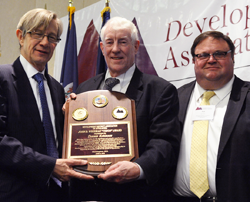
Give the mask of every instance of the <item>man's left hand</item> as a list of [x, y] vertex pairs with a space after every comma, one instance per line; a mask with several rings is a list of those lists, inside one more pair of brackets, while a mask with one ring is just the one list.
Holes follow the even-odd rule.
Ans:
[[109, 167], [104, 174], [97, 175], [99, 176], [97, 177], [110, 182], [115, 182], [120, 184], [132, 181], [137, 179], [140, 175], [140, 170], [139, 166], [135, 163], [127, 161], [121, 161]]

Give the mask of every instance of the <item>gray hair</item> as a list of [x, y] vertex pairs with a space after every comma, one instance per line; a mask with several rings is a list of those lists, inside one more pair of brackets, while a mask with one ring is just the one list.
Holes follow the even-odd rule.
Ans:
[[104, 36], [105, 38], [105, 29], [106, 31], [107, 27], [111, 27], [116, 30], [121, 29], [129, 29], [131, 33], [131, 38], [133, 43], [138, 40], [138, 31], [135, 25], [130, 21], [124, 18], [120, 17], [114, 17], [109, 20], [108, 20], [101, 30], [101, 39], [105, 44]]
[[22, 31], [22, 35], [23, 37], [29, 32], [34, 31], [41, 26], [43, 26], [44, 31], [46, 30], [52, 20], [56, 20], [58, 27], [57, 37], [60, 38], [63, 29], [63, 25], [61, 21], [54, 12], [44, 9], [37, 8], [32, 10], [31, 10], [26, 13], [21, 17], [17, 26], [17, 29], [19, 29]]

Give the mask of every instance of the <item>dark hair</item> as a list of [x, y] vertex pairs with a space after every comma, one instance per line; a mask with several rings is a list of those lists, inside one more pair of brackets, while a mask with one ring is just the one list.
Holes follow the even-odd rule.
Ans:
[[226, 41], [229, 46], [229, 47], [231, 51], [231, 57], [233, 58], [235, 51], [235, 47], [231, 39], [226, 35], [225, 35], [222, 33], [218, 31], [209, 31], [205, 32], [201, 34], [195, 39], [191, 48], [191, 52], [193, 59], [195, 56], [195, 49], [198, 44], [202, 41], [209, 37], [212, 37], [216, 39], [222, 39]]

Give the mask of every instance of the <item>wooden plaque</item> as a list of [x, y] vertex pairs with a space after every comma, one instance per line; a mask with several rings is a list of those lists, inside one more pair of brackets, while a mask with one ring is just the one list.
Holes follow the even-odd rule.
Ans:
[[128, 161], [134, 161], [138, 156], [138, 149], [137, 134], [135, 105], [134, 101], [127, 98], [124, 94], [116, 92], [112, 92], [105, 90], [96, 90], [78, 94], [76, 100], [72, 100], [66, 103], [64, 132], [63, 143], [63, 158], [84, 159], [88, 161], [88, 165], [75, 167], [76, 171], [95, 176], [105, 171], [112, 165], [119, 161], [127, 160]]

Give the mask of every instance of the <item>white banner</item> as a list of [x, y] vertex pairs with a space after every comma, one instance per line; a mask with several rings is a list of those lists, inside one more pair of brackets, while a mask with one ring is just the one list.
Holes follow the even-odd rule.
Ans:
[[[212, 0], [208, 1], [194, 0], [111, 0], [109, 4], [111, 11], [111, 17], [118, 16], [124, 17], [131, 21], [135, 18], [140, 33], [149, 56], [156, 71], [159, 76], [169, 81], [178, 87], [195, 79], [190, 49], [194, 40], [200, 33], [211, 30], [220, 31], [230, 36], [236, 47], [235, 54], [235, 74], [244, 80], [250, 80], [250, 35], [249, 31], [250, 23], [250, 9], [249, 0], [241, 0], [237, 1], [227, 0]], [[102, 19], [100, 13], [105, 6], [104, 0], [76, 12], [75, 15], [75, 20], [77, 36], [77, 48], [79, 52], [86, 30], [92, 20], [97, 31], [100, 32]], [[64, 25], [64, 30], [61, 42], [57, 45], [54, 72], [54, 77], [60, 81], [60, 76], [66, 35], [68, 23], [68, 16], [61, 18]]]

